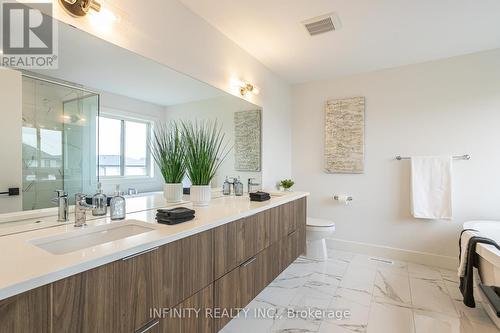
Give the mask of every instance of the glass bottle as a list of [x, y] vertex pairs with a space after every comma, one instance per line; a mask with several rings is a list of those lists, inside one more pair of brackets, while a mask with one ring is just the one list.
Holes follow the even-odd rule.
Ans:
[[107, 214], [107, 198], [105, 194], [103, 194], [102, 187], [100, 181], [97, 185], [97, 193], [93, 196], [92, 201], [92, 206], [93, 204], [94, 208], [92, 211], [92, 215], [95, 216], [103, 216]]
[[110, 203], [110, 216], [111, 220], [118, 220], [125, 219], [126, 213], [126, 208], [125, 199], [122, 192], [120, 192], [119, 185], [116, 185], [116, 188], [115, 193]]
[[223, 195], [230, 195], [231, 193], [231, 183], [229, 181], [227, 175], [223, 185]]
[[240, 179], [239, 175], [238, 177], [235, 181], [234, 186], [234, 192], [236, 196], [242, 196], [243, 194], [243, 184], [240, 180]]

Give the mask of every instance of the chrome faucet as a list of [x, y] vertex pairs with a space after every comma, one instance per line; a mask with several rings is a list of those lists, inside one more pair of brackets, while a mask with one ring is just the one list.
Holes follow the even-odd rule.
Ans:
[[255, 178], [249, 178], [248, 181], [248, 193], [254, 192], [253, 191], [253, 186], [260, 186], [260, 183], [253, 182], [255, 181]]
[[58, 217], [57, 221], [60, 222], [67, 222], [68, 220], [68, 194], [63, 190], [55, 190], [56, 196], [52, 201], [58, 208]]
[[86, 225], [86, 212], [95, 209], [95, 207], [96, 206], [87, 204], [86, 199], [86, 195], [81, 193], [77, 193], [76, 195], [75, 193], [75, 221], [74, 226], [77, 227], [82, 227]]

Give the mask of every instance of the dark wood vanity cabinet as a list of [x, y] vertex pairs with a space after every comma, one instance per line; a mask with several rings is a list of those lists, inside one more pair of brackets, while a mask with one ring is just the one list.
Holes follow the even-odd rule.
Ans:
[[43, 333], [50, 332], [50, 324], [51, 320], [50, 313], [51, 306], [50, 295], [50, 285], [46, 285], [29, 291], [0, 301], [0, 333], [19, 333], [32, 332]]
[[[305, 197], [192, 236], [175, 241], [69, 277], [10, 298], [0, 301], [0, 332], [55, 332], [149, 332], [210, 333], [217, 332], [230, 321], [231, 317], [213, 318], [217, 311], [243, 308], [305, 250], [306, 202]], [[177, 317], [168, 315], [164, 317], [152, 316], [151, 309], [166, 309], [168, 314], [176, 313]], [[199, 309], [199, 313], [187, 312], [182, 309]], [[178, 313], [185, 315], [179, 319]]]
[[[250, 217], [219, 227], [214, 231], [216, 263], [216, 280], [214, 284], [214, 308], [233, 310], [233, 315], [237, 314], [236, 309], [244, 308], [255, 297], [301, 254], [305, 252], [306, 204], [306, 199], [304, 198], [268, 210]], [[216, 333], [221, 329], [232, 319], [227, 317], [215, 318]]]
[[297, 246], [301, 249], [301, 253], [305, 251], [305, 225], [306, 199], [302, 198], [267, 210], [256, 214], [219, 227], [214, 230], [214, 237], [215, 247], [214, 251], [215, 259], [215, 279], [219, 278], [269, 246], [285, 238], [296, 231], [299, 231], [300, 244]]

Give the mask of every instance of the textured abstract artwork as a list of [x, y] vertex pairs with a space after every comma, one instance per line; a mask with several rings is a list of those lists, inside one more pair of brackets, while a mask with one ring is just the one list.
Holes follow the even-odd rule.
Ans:
[[235, 141], [234, 145], [235, 159], [235, 170], [240, 171], [261, 171], [261, 110], [255, 110], [253, 111], [243, 111], [235, 112], [234, 118], [235, 130]]
[[365, 101], [364, 97], [355, 97], [353, 98], [339, 99], [327, 101], [325, 111], [325, 169], [327, 173], [364, 173], [364, 139]]

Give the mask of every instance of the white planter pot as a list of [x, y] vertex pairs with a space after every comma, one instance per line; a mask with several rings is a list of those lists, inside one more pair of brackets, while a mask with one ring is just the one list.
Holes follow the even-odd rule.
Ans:
[[192, 185], [190, 188], [190, 200], [193, 204], [195, 206], [208, 206], [209, 203], [211, 199], [211, 188], [209, 185], [203, 186]]
[[182, 201], [183, 191], [183, 184], [181, 183], [165, 183], [163, 187], [163, 193], [164, 197], [168, 203], [178, 203]]

